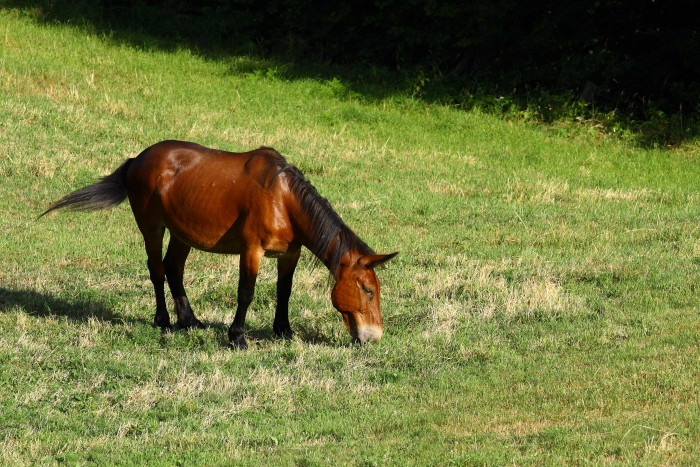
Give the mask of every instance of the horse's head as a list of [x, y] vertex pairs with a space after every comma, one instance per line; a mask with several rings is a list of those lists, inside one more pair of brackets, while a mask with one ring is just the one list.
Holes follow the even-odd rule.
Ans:
[[346, 255], [339, 267], [335, 285], [331, 295], [333, 306], [340, 312], [347, 327], [354, 340], [363, 343], [370, 341], [379, 341], [383, 333], [383, 327], [380, 303], [380, 283], [375, 272], [374, 268], [388, 261], [399, 253], [394, 253], [386, 255]]

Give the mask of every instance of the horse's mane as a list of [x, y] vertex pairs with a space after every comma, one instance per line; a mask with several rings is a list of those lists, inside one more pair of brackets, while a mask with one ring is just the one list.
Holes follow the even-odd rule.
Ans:
[[[276, 154], [274, 158], [277, 169], [270, 182], [270, 187], [279, 176], [284, 173], [290, 189], [298, 198], [303, 213], [308, 216], [308, 222], [312, 229], [309, 248], [329, 269], [333, 274], [337, 272], [341, 259], [348, 251], [356, 250], [365, 255], [375, 255], [374, 251], [355, 234], [344, 222], [333, 208], [327, 199], [321, 196], [315, 188], [298, 168], [287, 162], [284, 156], [273, 150]], [[327, 254], [332, 246], [333, 248], [331, 255]]]

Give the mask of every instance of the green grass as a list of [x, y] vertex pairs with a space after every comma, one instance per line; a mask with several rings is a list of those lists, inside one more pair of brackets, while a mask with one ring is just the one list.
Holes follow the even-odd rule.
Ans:
[[[208, 61], [188, 51], [153, 50], [92, 35], [71, 26], [38, 25], [15, 10], [0, 10], [0, 458], [5, 465], [57, 464], [425, 465], [514, 464], [697, 464], [700, 460], [700, 325], [698, 291], [700, 257], [699, 148], [690, 144], [676, 150], [651, 150], [581, 132], [501, 120], [485, 114], [426, 104], [404, 95], [368, 100], [337, 80], [285, 79], [267, 62], [242, 56]], [[272, 145], [300, 167], [363, 239], [380, 252], [401, 251], [401, 255], [380, 272], [386, 335], [380, 343], [355, 348], [330, 303], [328, 273], [305, 252], [293, 291], [291, 321], [297, 337], [289, 343], [273, 338], [274, 261], [265, 261], [248, 323], [250, 348], [243, 353], [226, 349], [226, 330], [235, 309], [237, 262], [234, 258], [193, 252], [185, 278], [194, 309], [210, 328], [164, 335], [151, 326], [154, 304], [140, 236], [127, 206], [92, 214], [62, 213], [34, 220], [53, 200], [106, 174], [150, 144], [173, 137], [234, 151]]]

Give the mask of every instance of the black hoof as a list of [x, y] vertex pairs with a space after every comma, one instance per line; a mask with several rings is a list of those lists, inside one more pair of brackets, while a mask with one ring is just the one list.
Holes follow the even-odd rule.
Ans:
[[273, 327], [273, 331], [278, 337], [283, 339], [290, 340], [294, 337], [294, 333], [290, 327]]
[[177, 328], [180, 329], [188, 329], [192, 328], [201, 329], [206, 329], [206, 326], [200, 321], [196, 318], [191, 318], [193, 319], [188, 320], [185, 322], [178, 322], [177, 324]]
[[163, 333], [169, 333], [174, 331], [174, 330], [173, 326], [169, 323], [162, 323], [154, 322], [153, 325], [155, 327], [160, 328]]
[[248, 345], [244, 337], [245, 336], [240, 336], [236, 338], [230, 338], [229, 345], [232, 349], [237, 350], [246, 350], [248, 347]]

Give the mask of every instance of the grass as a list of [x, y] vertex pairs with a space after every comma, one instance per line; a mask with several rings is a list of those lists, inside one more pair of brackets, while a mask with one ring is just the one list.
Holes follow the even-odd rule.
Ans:
[[[671, 150], [642, 149], [614, 139], [492, 117], [430, 104], [399, 94], [372, 101], [348, 90], [341, 80], [284, 79], [265, 61], [244, 57], [204, 59], [187, 50], [166, 51], [117, 42], [70, 26], [38, 25], [24, 12], [0, 9], [0, 319], [0, 462], [6, 465], [58, 464], [414, 465], [525, 464], [697, 464], [700, 460], [698, 261], [698, 149], [691, 144]], [[291, 322], [298, 336], [289, 343], [273, 338], [274, 262], [265, 261], [248, 323], [250, 350], [236, 353], [226, 348], [226, 329], [233, 316], [237, 275], [236, 259], [194, 252], [189, 261], [185, 280], [194, 308], [210, 328], [164, 335], [150, 326], [154, 305], [140, 237], [128, 207], [91, 214], [64, 213], [34, 220], [50, 202], [106, 173], [154, 142], [173, 137], [234, 151], [272, 145], [300, 167], [362, 238], [380, 252], [401, 251], [401, 255], [380, 272], [386, 335], [380, 343], [354, 348], [329, 300], [328, 273], [305, 252], [293, 292]]]

